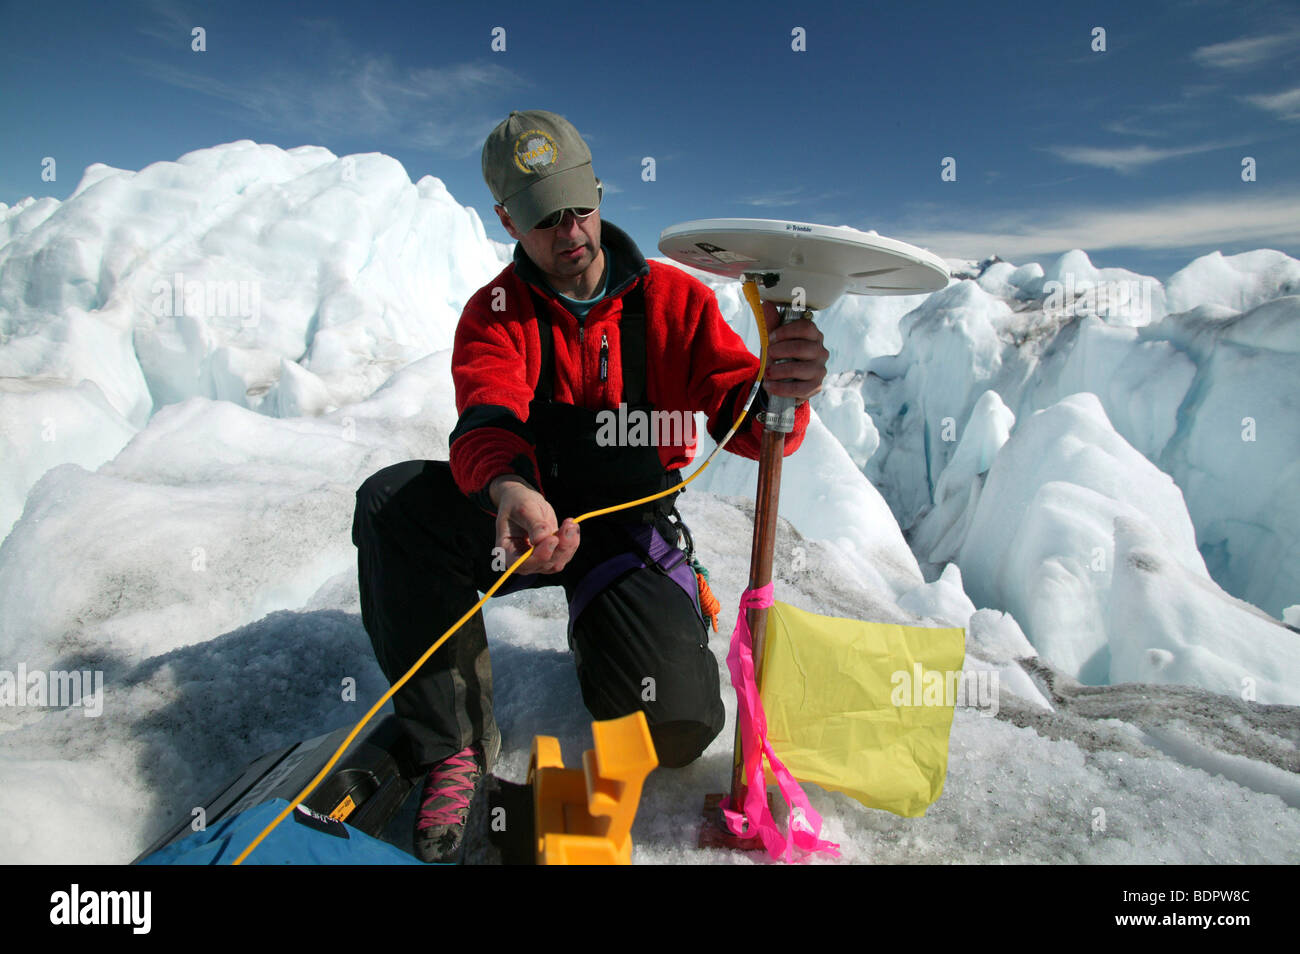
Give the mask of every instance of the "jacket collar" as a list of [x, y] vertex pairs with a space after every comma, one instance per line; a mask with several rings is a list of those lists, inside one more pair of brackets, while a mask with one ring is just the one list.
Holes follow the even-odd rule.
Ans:
[[[607, 289], [606, 298], [619, 297], [633, 285], [639, 277], [649, 275], [649, 267], [644, 257], [632, 239], [622, 230], [608, 221], [601, 219], [601, 241], [609, 253]], [[521, 243], [517, 242], [514, 251], [514, 266], [517, 275], [550, 299], [554, 295], [540, 270], [526, 254]]]

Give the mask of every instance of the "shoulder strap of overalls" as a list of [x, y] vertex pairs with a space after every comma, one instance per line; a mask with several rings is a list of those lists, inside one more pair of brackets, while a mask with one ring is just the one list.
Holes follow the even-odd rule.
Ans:
[[622, 400], [630, 406], [648, 404], [646, 381], [647, 373], [646, 336], [646, 313], [643, 286], [639, 283], [623, 297], [623, 309], [620, 321], [621, 357], [623, 388]]
[[553, 341], [550, 318], [547, 304], [543, 298], [530, 284], [528, 287], [534, 309], [539, 335], [541, 358], [541, 369], [534, 395], [534, 399], [548, 401], [553, 398], [554, 363], [553, 354]]
[[[645, 305], [643, 287], [639, 283], [623, 296], [623, 307], [620, 324], [623, 395], [622, 400], [630, 406], [649, 404], [646, 383]], [[538, 326], [541, 355], [541, 370], [534, 397], [541, 400], [552, 400], [554, 395], [554, 368], [553, 341], [548, 304], [535, 289], [529, 286]]]

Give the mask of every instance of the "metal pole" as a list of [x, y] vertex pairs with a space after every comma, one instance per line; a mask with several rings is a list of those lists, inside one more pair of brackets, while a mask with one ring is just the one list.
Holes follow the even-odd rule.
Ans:
[[[771, 582], [785, 437], [794, 430], [795, 412], [800, 402], [793, 398], [769, 395], [767, 412], [760, 416], [763, 427], [760, 450], [749, 580], [749, 589], [761, 588]], [[730, 802], [738, 809], [743, 803], [745, 792], [743, 749], [738, 719], [735, 738]], [[761, 608], [747, 610], [747, 619], [754, 642], [754, 661], [756, 678], [760, 676], [768, 610]], [[778, 308], [782, 325], [812, 314], [781, 304]], [[776, 378], [774, 373], [782, 362], [778, 361], [770, 365], [768, 378]]]

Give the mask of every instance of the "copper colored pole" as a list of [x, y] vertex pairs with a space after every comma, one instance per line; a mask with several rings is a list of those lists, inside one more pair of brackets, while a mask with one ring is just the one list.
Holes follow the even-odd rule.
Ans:
[[[781, 476], [786, 437], [794, 428], [795, 410], [800, 402], [793, 398], [769, 396], [767, 413], [762, 416], [763, 430], [760, 444], [758, 481], [755, 500], [754, 526], [750, 566], [749, 589], [759, 589], [771, 582], [780, 491]], [[761, 686], [761, 673], [768, 608], [747, 610], [747, 621], [752, 635], [755, 676]], [[745, 795], [744, 756], [738, 716], [736, 729], [730, 797], [732, 806], [738, 811], [743, 804]], [[811, 316], [811, 312], [794, 309], [788, 305], [778, 305], [782, 324]], [[775, 361], [769, 373], [776, 370], [783, 361]]]
[[[771, 583], [782, 466], [786, 433], [765, 429], [761, 439], [749, 582], [749, 589], [757, 589]], [[738, 718], [736, 731], [731, 789], [731, 802], [736, 811], [742, 806], [745, 792], [743, 749]], [[747, 621], [753, 638], [755, 675], [759, 675], [764, 645], [768, 608], [752, 608], [747, 611]]]

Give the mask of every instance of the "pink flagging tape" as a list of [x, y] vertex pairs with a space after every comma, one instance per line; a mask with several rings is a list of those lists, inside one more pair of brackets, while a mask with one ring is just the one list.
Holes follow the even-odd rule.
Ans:
[[[739, 811], [728, 796], [722, 803], [723, 815], [731, 832], [738, 836], [752, 837], [755, 828], [772, 859], [795, 861], [794, 848], [806, 852], [823, 852], [839, 858], [838, 845], [820, 838], [822, 818], [812, 807], [801, 787], [775, 754], [767, 738], [767, 724], [757, 684], [753, 655], [753, 641], [747, 618], [747, 609], [773, 606], [774, 583], [761, 588], [747, 590], [742, 594], [737, 622], [732, 635], [727, 661], [738, 702], [738, 716], [743, 752], [746, 787], [743, 805]], [[787, 835], [779, 830], [768, 806], [763, 761], [766, 757], [788, 807]]]

